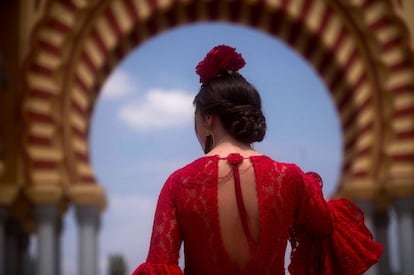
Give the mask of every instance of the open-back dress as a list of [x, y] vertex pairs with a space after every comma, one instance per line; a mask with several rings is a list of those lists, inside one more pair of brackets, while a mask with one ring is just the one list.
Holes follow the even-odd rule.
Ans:
[[[356, 206], [346, 199], [325, 201], [322, 192], [322, 179], [315, 173], [305, 173], [294, 164], [280, 163], [264, 155], [243, 157], [237, 152], [226, 157], [214, 156], [207, 156], [200, 158], [171, 174], [160, 192], [155, 215], [149, 252], [147, 260], [136, 268], [133, 275], [144, 274], [228, 275], [255, 274], [264, 275], [268, 274], [277, 275], [285, 274], [285, 253], [288, 240], [292, 247], [290, 263], [288, 269], [291, 275], [316, 275], [361, 274], [378, 261], [382, 251], [382, 245], [372, 240], [371, 234], [365, 225], [362, 211]], [[183, 272], [178, 264], [179, 252], [182, 242], [184, 246], [185, 267]]]

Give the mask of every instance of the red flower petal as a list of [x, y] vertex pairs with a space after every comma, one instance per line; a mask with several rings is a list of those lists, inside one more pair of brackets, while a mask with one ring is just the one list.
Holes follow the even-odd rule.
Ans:
[[220, 75], [229, 71], [236, 72], [244, 66], [245, 62], [241, 54], [236, 52], [236, 49], [225, 45], [220, 45], [215, 47], [208, 52], [206, 56], [196, 67], [196, 72], [200, 77], [200, 81], [203, 85], [210, 80]]

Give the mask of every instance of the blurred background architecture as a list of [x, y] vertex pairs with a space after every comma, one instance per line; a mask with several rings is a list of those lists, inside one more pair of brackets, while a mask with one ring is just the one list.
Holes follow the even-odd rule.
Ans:
[[[90, 162], [88, 134], [94, 105], [105, 79], [126, 55], [152, 36], [180, 25], [202, 22], [230, 22], [256, 28], [284, 41], [313, 66], [328, 87], [340, 117], [343, 139], [344, 157], [341, 177], [335, 196], [345, 196], [359, 204], [365, 212], [367, 225], [373, 230], [375, 238], [384, 244], [385, 251], [380, 263], [368, 272], [374, 275], [390, 274], [388, 240], [389, 212], [396, 211], [402, 275], [414, 274], [414, 133], [414, 2], [410, 0], [102, 0], [2, 0], [0, 4], [0, 274], [26, 274], [57, 275], [61, 273], [61, 221], [70, 206], [76, 208], [79, 244], [78, 274], [89, 275], [97, 274], [97, 248], [100, 215], [106, 206], [106, 196], [110, 196], [95, 178]], [[37, 249], [34, 260], [28, 256], [29, 236], [37, 236]], [[125, 268], [121, 260], [118, 269]]]

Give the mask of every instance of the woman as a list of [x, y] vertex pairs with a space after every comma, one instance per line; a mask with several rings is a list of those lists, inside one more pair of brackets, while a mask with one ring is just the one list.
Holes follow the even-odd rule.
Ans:
[[347, 200], [325, 201], [322, 192], [322, 181], [316, 173], [304, 173], [295, 165], [278, 162], [254, 150], [250, 144], [263, 140], [266, 129], [266, 123], [261, 108], [261, 100], [257, 90], [237, 72], [246, 64], [241, 55], [230, 47], [221, 45], [212, 49], [196, 68], [202, 86], [194, 100], [195, 110], [195, 132], [206, 155], [176, 171], [168, 178], [160, 194], [156, 211], [149, 254], [146, 262], [140, 265], [133, 274], [183, 274], [177, 263], [181, 242], [184, 242], [185, 265], [184, 274], [284, 274], [284, 260], [287, 241], [291, 242], [292, 250], [289, 274], [361, 274], [378, 261], [382, 250], [381, 245], [373, 241], [370, 233], [364, 225], [362, 212]]

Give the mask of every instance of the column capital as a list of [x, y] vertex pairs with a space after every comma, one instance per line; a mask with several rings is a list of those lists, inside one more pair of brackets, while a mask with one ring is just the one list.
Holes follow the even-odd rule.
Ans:
[[406, 178], [402, 179], [394, 179], [389, 181], [385, 186], [387, 190], [388, 193], [392, 196], [396, 198], [403, 197], [410, 197], [414, 199], [414, 186], [413, 179], [411, 178]]
[[75, 184], [70, 187], [69, 192], [69, 196], [72, 201], [78, 206], [87, 205], [93, 205], [97, 206], [100, 211], [103, 211], [106, 207], [107, 202], [104, 189], [102, 186], [95, 184], [86, 185], [84, 184]]
[[25, 190], [27, 196], [33, 203], [38, 204], [57, 204], [61, 201], [63, 197], [63, 193], [62, 186], [57, 185], [53, 184], [38, 184], [27, 187]]
[[19, 192], [19, 188], [17, 186], [8, 184], [6, 185], [1, 185], [0, 188], [0, 205], [4, 205], [7, 206], [12, 204], [15, 200], [16, 199]]
[[372, 200], [377, 197], [378, 193], [379, 193], [380, 187], [377, 183], [370, 179], [362, 180], [351, 179], [342, 183], [342, 189], [341, 194], [346, 197], [352, 200], [359, 201], [368, 201]]

